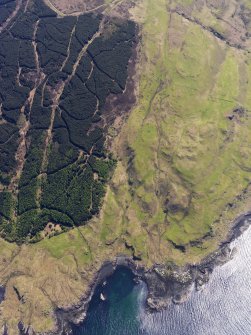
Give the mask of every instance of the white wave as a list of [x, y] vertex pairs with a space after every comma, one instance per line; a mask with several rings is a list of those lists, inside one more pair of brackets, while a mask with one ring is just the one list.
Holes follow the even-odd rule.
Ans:
[[197, 292], [194, 289], [188, 301], [181, 305], [175, 305], [171, 304], [167, 309], [159, 313], [149, 314], [143, 309], [145, 296], [145, 291], [140, 292], [140, 311], [139, 311], [141, 327], [139, 334], [146, 335], [251, 335], [251, 227], [246, 232], [231, 244], [231, 247], [238, 249], [232, 260], [222, 266], [216, 268], [213, 273], [210, 282], [205, 286], [204, 290]]

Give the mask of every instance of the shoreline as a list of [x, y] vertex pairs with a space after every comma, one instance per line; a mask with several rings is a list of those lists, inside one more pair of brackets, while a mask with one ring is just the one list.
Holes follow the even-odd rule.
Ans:
[[[188, 299], [193, 287], [197, 290], [202, 289], [208, 282], [215, 267], [225, 264], [234, 257], [234, 253], [230, 246], [233, 241], [239, 237], [250, 227], [251, 221], [251, 212], [247, 212], [236, 219], [225, 241], [221, 243], [219, 248], [214, 252], [210, 254], [197, 264], [188, 264], [184, 267], [180, 267], [172, 263], [166, 265], [158, 264], [147, 270], [141, 265], [135, 262], [132, 257], [128, 257], [123, 255], [118, 255], [114, 261], [106, 261], [97, 273], [90, 284], [88, 292], [82, 298], [77, 305], [74, 305], [67, 309], [63, 310], [55, 310], [55, 331], [50, 333], [45, 333], [42, 335], [59, 335], [72, 334], [71, 324], [79, 325], [86, 317], [89, 305], [97, 286], [110, 277], [118, 267], [123, 266], [131, 270], [136, 279], [142, 280], [146, 283], [148, 292], [145, 309], [151, 313], [159, 311], [167, 307], [170, 303], [179, 304], [183, 303]], [[21, 335], [36, 335], [32, 328], [24, 329], [20, 323], [19, 327]]]
[[[200, 250], [196, 248], [196, 254], [198, 252], [197, 262], [194, 263], [190, 260], [190, 265], [186, 258], [190, 250], [184, 249], [184, 253], [182, 253], [182, 245], [173, 244], [173, 247], [177, 249], [177, 253], [183, 258], [185, 265], [181, 266], [176, 265], [175, 262], [171, 262], [165, 263], [165, 259], [168, 258], [169, 252], [168, 248], [166, 248], [166, 255], [163, 251], [163, 258], [159, 257], [158, 249], [153, 245], [154, 254], [156, 251], [156, 256], [152, 262], [147, 267], [148, 261], [143, 261], [137, 258], [137, 249], [134, 249], [134, 245], [127, 244], [127, 240], [125, 238], [125, 247], [129, 249], [130, 256], [126, 256], [122, 254], [124, 249], [119, 253], [116, 248], [117, 247], [116, 240], [118, 235], [114, 234], [115, 238], [113, 241], [111, 238], [111, 245], [114, 243], [115, 247], [110, 246], [110, 241], [107, 242], [107, 253], [102, 254], [102, 258], [97, 261], [93, 267], [94, 262], [91, 260], [91, 269], [88, 273], [83, 262], [78, 269], [78, 263], [74, 258], [72, 263], [76, 264], [76, 271], [71, 270], [79, 275], [77, 281], [80, 287], [78, 291], [77, 299], [73, 301], [71, 293], [66, 295], [62, 305], [58, 304], [59, 298], [55, 304], [54, 299], [50, 299], [49, 310], [51, 311], [50, 320], [53, 322], [49, 324], [48, 331], [44, 332], [45, 329], [41, 323], [40, 333], [33, 330], [33, 325], [35, 329], [36, 320], [25, 318], [24, 324], [29, 326], [24, 327], [20, 321], [18, 324], [18, 329], [15, 333], [34, 335], [50, 335], [62, 335], [71, 334], [71, 323], [78, 325], [85, 319], [95, 291], [100, 283], [110, 277], [119, 266], [124, 266], [130, 270], [134, 275], [136, 280], [139, 279], [145, 282], [147, 286], [147, 299], [145, 305], [145, 309], [149, 313], [165, 309], [165, 307], [172, 303], [177, 304], [181, 304], [188, 299], [192, 290], [200, 290], [208, 283], [215, 268], [226, 263], [234, 257], [234, 250], [232, 250], [231, 243], [242, 235], [246, 229], [250, 229], [251, 217], [251, 211], [245, 214], [236, 216], [234, 220], [228, 221], [231, 224], [224, 226], [224, 237], [220, 234], [216, 234], [217, 240], [217, 245], [213, 242], [214, 249], [213, 247], [208, 251], [207, 247], [205, 247], [205, 252], [203, 258]], [[119, 134], [124, 123], [130, 113], [130, 110], [126, 110], [127, 103], [123, 99], [128, 98], [125, 91], [125, 96], [118, 97], [118, 102], [113, 96], [107, 103], [109, 108], [113, 109], [113, 112], [118, 116], [114, 121], [113, 119], [114, 124], [111, 128], [111, 136], [115, 136], [112, 134]], [[170, 15], [170, 24], [168, 27], [168, 41], [170, 37], [170, 42], [174, 39], [173, 30], [176, 31], [180, 24], [175, 25], [173, 19], [171, 25], [171, 11], [168, 7], [166, 15]], [[64, 275], [61, 286], [54, 280], [55, 286], [50, 284], [49, 285], [51, 289], [50, 293], [51, 293], [50, 297], [57, 296], [53, 287], [58, 286], [60, 290], [64, 285], [64, 278], [69, 278]], [[162, 47], [162, 43], [157, 43], [159, 38], [163, 35], [162, 26], [160, 30], [156, 30], [156, 46]], [[145, 8], [145, 13], [140, 13], [138, 20], [143, 20], [141, 16], [145, 15], [144, 20], [146, 21], [151, 17], [148, 14], [149, 6]], [[142, 65], [142, 70], [144, 70], [143, 65], [147, 65], [149, 63], [143, 61], [139, 64], [139, 60], [135, 60], [136, 65], [134, 64], [129, 65], [134, 71], [134, 66]], [[116, 107], [120, 102], [123, 106], [121, 111], [125, 111], [126, 113], [116, 114]], [[122, 6], [118, 5], [118, 9], [111, 9], [111, 13], [104, 13], [105, 16], [114, 15], [113, 11], [121, 11]], [[205, 236], [201, 238], [202, 242], [208, 238], [209, 242], [213, 241], [215, 237], [211, 237], [209, 233], [209, 236]], [[112, 146], [112, 139], [108, 138], [106, 144], [109, 150]], [[11, 330], [11, 323], [8, 331], [4, 326], [2, 329], [3, 333], [7, 335]], [[38, 301], [38, 296], [32, 292], [32, 297], [34, 298], [31, 303]], [[145, 51], [141, 55], [147, 57], [149, 50], [146, 46]], [[27, 259], [23, 257], [20, 267], [21, 269], [25, 268], [23, 263]], [[150, 35], [147, 29], [147, 27], [143, 32], [143, 27], [142, 30], [140, 29], [141, 34], [145, 33]], [[128, 96], [132, 105], [136, 104], [132, 97]], [[115, 152], [120, 150], [120, 145], [122, 149], [124, 142], [121, 144], [117, 144], [118, 147]], [[123, 198], [117, 203], [119, 208], [122, 203], [124, 207]], [[163, 65], [163, 73], [164, 69], [165, 59], [163, 54], [163, 59], [160, 64]], [[139, 43], [138, 49], [136, 44], [135, 53], [140, 50], [141, 43]], [[88, 251], [92, 251], [89, 245], [89, 240], [86, 241]], [[36, 277], [36, 284], [40, 283], [38, 279], [40, 274], [40, 271]], [[10, 274], [14, 273], [15, 265], [11, 267]], [[48, 266], [49, 271], [47, 277], [50, 277], [50, 272], [53, 266]], [[130, 78], [132, 80], [131, 84], [137, 83], [140, 81]], [[131, 77], [140, 75], [137, 68], [137, 73], [133, 73]], [[69, 285], [69, 288], [67, 294], [74, 291]], [[129, 173], [127, 173], [128, 183], [131, 182]], [[21, 314], [16, 314], [17, 316], [17, 321], [22, 319], [18, 315], [23, 315]], [[62, 309], [56, 308], [56, 306], [67, 306]], [[150, 248], [146, 248], [150, 255], [151, 253], [151, 244]], [[242, 82], [239, 83], [240, 93], [242, 88]], [[25, 276], [28, 277], [29, 271], [25, 270]], [[12, 312], [12, 307], [8, 309], [10, 316]], [[136, 85], [134, 88], [137, 94], [139, 94]], [[186, 84], [186, 74], [184, 71], [184, 80]], [[22, 289], [21, 291], [24, 290], [25, 286], [20, 284]], [[94, 250], [93, 255], [96, 251], [96, 247], [94, 243]], [[65, 256], [65, 248], [61, 253]], [[92, 243], [94, 239], [90, 238], [90, 244]], [[137, 5], [137, 10], [141, 9], [141, 7]], [[166, 10], [160, 6], [162, 12]], [[187, 39], [184, 39], [183, 43], [187, 43]], [[47, 314], [43, 320], [47, 321]], [[134, 230], [132, 230], [132, 235], [134, 238]], [[35, 305], [33, 303], [31, 310], [31, 312]], [[200, 248], [200, 240], [197, 241]], [[120, 13], [122, 18], [125, 14]], [[148, 74], [146, 78], [151, 79]], [[151, 237], [149, 233], [146, 238]], [[109, 254], [110, 250], [115, 252]], [[154, 71], [153, 74], [157, 73], [153, 67]], [[49, 265], [55, 262], [48, 262]], [[153, 6], [153, 14], [154, 12], [155, 6]], [[241, 62], [236, 64], [238, 64], [240, 68]], [[149, 74], [153, 73], [149, 69]], [[240, 198], [243, 198], [243, 194], [241, 194]], [[218, 197], [213, 196], [213, 200]], [[26, 253], [22, 253], [22, 255], [28, 255]], [[75, 257], [75, 252], [71, 256]], [[140, 34], [139, 39], [143, 38]], [[172, 56], [171, 50], [169, 56]], [[128, 157], [130, 160], [130, 156], [128, 152]], [[119, 194], [114, 192], [115, 196]], [[27, 278], [25, 278], [27, 284], [28, 283]], [[140, 224], [143, 222], [139, 219]], [[199, 61], [197, 65], [201, 65]], [[129, 89], [129, 93], [133, 89]], [[112, 236], [107, 234], [109, 238]], [[172, 243], [172, 239], [168, 242]], [[32, 258], [33, 262], [36, 258]], [[43, 293], [43, 297], [47, 298]], [[151, 41], [151, 36], [150, 36], [149, 41]], [[129, 191], [132, 190], [129, 186]], [[121, 241], [124, 242], [124, 237]], [[85, 280], [82, 282], [83, 277]], [[172, 252], [170, 252], [171, 256], [172, 256]], [[84, 272], [80, 271], [84, 269]], [[180, 27], [183, 28], [182, 24]], [[197, 223], [200, 224], [199, 220]], [[165, 239], [163, 242], [166, 243]], [[116, 220], [114, 222], [116, 225]], [[55, 276], [54, 278], [59, 278]], [[183, 65], [182, 60], [181, 63]]]

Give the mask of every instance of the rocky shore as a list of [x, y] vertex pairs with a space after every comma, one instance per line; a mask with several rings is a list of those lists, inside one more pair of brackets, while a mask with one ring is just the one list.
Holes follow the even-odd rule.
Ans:
[[164, 308], [171, 302], [176, 303], [183, 303], [188, 297], [194, 285], [196, 290], [200, 290], [210, 280], [210, 275], [216, 266], [222, 265], [228, 261], [234, 256], [235, 250], [231, 248], [231, 243], [237, 238], [250, 226], [251, 220], [251, 213], [246, 213], [237, 219], [234, 224], [233, 227], [229, 233], [227, 240], [223, 242], [218, 250], [208, 256], [198, 264], [188, 265], [184, 267], [179, 267], [172, 263], [165, 265], [157, 265], [152, 269], [144, 274], [144, 278], [148, 286], [148, 291], [147, 306], [149, 310], [154, 311]]
[[[128, 258], [122, 255], [118, 256], [113, 262], [106, 262], [97, 274], [90, 286], [89, 291], [78, 304], [66, 310], [61, 310], [57, 309], [55, 312], [56, 322], [56, 331], [50, 335], [66, 335], [71, 334], [71, 323], [78, 324], [85, 319], [89, 303], [97, 286], [103, 282], [114, 273], [117, 267], [124, 266], [130, 269], [134, 274], [136, 279], [140, 279], [146, 282], [148, 289], [148, 294], [146, 307], [149, 312], [159, 311], [172, 302], [179, 304], [183, 302], [188, 298], [191, 291], [194, 287], [198, 290], [202, 289], [205, 284], [209, 281], [210, 275], [216, 266], [222, 265], [234, 256], [234, 250], [230, 244], [237, 238], [250, 226], [251, 220], [251, 213], [246, 213], [236, 220], [228, 236], [227, 240], [223, 242], [219, 249], [207, 257], [200, 264], [190, 264], [184, 267], [179, 267], [175, 264], [171, 263], [165, 265], [157, 264], [149, 270], [145, 270], [145, 268], [131, 258]], [[20, 335], [35, 335], [32, 329], [24, 329], [20, 323], [19, 327], [20, 331]]]

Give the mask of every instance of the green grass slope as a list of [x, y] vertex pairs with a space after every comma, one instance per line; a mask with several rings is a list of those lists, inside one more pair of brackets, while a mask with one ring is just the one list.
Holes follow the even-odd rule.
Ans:
[[[139, 68], [140, 77], [138, 105], [132, 112], [117, 142], [117, 149], [128, 184], [126, 196], [120, 185], [115, 185], [114, 190], [118, 204], [125, 209], [123, 216], [126, 240], [141, 254], [148, 259], [156, 255], [155, 259], [172, 257], [176, 260], [183, 262], [183, 255], [177, 251], [177, 246], [185, 249], [189, 257], [201, 257], [216, 247], [218, 242], [225, 237], [232, 221], [244, 208], [248, 209], [249, 199], [247, 195], [250, 183], [251, 160], [250, 153], [251, 134], [250, 67], [250, 55], [247, 47], [236, 47], [228, 38], [228, 34], [216, 36], [214, 28], [225, 29], [220, 20], [216, 21], [212, 8], [204, 6], [205, 18], [194, 6], [196, 2], [189, 1], [180, 8], [178, 0], [171, 2], [170, 7], [163, 1], [154, 1], [148, 0], [143, 3], [141, 8], [134, 10], [135, 18], [142, 22], [142, 50]], [[228, 8], [220, 8], [226, 14], [234, 3], [230, 2]], [[156, 254], [156, 250], [160, 250], [160, 255]]]
[[[47, 238], [35, 244], [17, 246], [0, 239], [0, 284], [6, 286], [5, 300], [1, 305], [0, 326], [7, 325], [10, 335], [16, 334], [18, 321], [22, 321], [26, 327], [31, 325], [36, 332], [51, 332], [55, 326], [53, 310], [57, 308], [66, 308], [79, 301], [82, 296], [88, 295], [90, 284], [105, 260], [113, 261], [117, 255], [123, 254], [136, 257], [137, 263], [149, 269], [154, 263], [163, 264], [172, 261], [181, 264], [197, 262], [216, 249], [226, 237], [236, 217], [251, 208], [251, 86], [251, 63], [249, 47], [249, 18], [251, 14], [247, 1], [188, 1], [143, 0], [130, 7], [131, 16], [141, 27], [141, 42], [139, 48], [137, 102], [119, 134], [113, 141], [112, 150], [118, 160], [113, 177], [108, 186], [101, 213], [85, 225], [52, 238]], [[23, 298], [18, 300], [16, 289]]]

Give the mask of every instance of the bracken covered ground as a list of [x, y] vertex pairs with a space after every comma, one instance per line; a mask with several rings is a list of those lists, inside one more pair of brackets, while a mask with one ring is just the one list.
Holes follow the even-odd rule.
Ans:
[[[49, 239], [45, 239], [33, 245], [16, 246], [1, 239], [0, 274], [1, 283], [6, 286], [6, 298], [1, 305], [1, 323], [8, 325], [11, 334], [16, 334], [18, 321], [22, 321], [26, 327], [31, 326], [38, 332], [50, 331], [55, 327], [53, 312], [58, 307], [65, 308], [79, 302], [81, 297], [88, 294], [90, 284], [105, 260], [113, 260], [119, 253], [134, 257], [135, 261], [149, 269], [155, 262], [164, 264], [172, 261], [178, 264], [198, 262], [205, 256], [219, 247], [220, 243], [225, 240], [236, 217], [251, 209], [250, 185], [251, 167], [250, 149], [251, 137], [250, 55], [251, 49], [251, 7], [248, 1], [189, 0], [185, 1], [144, 0], [134, 2], [114, 2], [106, 7], [106, 13], [119, 18], [125, 14], [140, 25], [140, 42], [138, 49], [137, 73], [133, 74], [137, 103], [126, 120], [118, 118], [110, 129], [106, 147], [118, 160], [112, 179], [109, 183], [100, 215], [93, 218], [85, 225]], [[53, 6], [57, 6], [57, 1], [51, 1]]]

